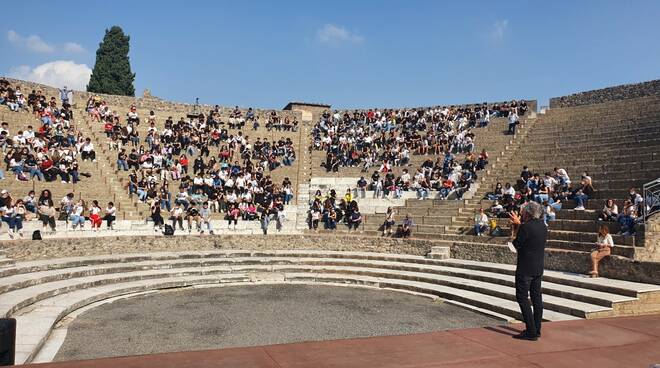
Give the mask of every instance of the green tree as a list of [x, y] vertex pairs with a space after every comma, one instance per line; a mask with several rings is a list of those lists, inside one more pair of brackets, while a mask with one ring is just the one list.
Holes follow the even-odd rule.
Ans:
[[131, 70], [128, 54], [130, 37], [124, 34], [123, 30], [118, 25], [105, 30], [105, 35], [96, 53], [96, 61], [87, 88], [87, 92], [101, 93], [118, 95], [135, 96], [135, 91], [133, 84], [135, 78], [135, 74]]

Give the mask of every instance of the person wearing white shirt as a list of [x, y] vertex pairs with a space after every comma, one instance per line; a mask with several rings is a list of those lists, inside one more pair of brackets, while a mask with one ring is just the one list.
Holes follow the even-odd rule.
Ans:
[[516, 130], [516, 126], [518, 125], [518, 116], [514, 109], [509, 112], [508, 121], [508, 134], [514, 135]]
[[571, 182], [570, 178], [565, 169], [555, 167], [554, 170], [555, 175], [558, 179], [560, 184], [563, 186], [569, 186]]
[[96, 157], [93, 143], [92, 143], [90, 138], [86, 138], [85, 142], [82, 144], [81, 149], [81, 157], [84, 162], [88, 159], [92, 161], [92, 162], [96, 162]]
[[606, 257], [611, 255], [612, 248], [614, 245], [612, 237], [609, 231], [609, 228], [605, 225], [601, 225], [599, 229], [597, 238], [596, 247], [591, 253], [591, 257], [592, 269], [588, 274], [592, 277], [598, 277], [598, 265], [601, 260]]
[[105, 210], [105, 215], [102, 219], [106, 221], [107, 229], [109, 230], [114, 230], [113, 223], [116, 219], [116, 209], [113, 203], [114, 202], [109, 202]]
[[483, 232], [485, 232], [488, 228], [488, 221], [489, 221], [488, 217], [485, 213], [483, 208], [480, 208], [478, 213], [475, 214], [474, 221], [475, 222], [474, 227], [475, 232], [477, 236], [481, 236]]
[[410, 186], [411, 176], [406, 168], [405, 170], [404, 168], [403, 173], [401, 176], [401, 180], [404, 185], [406, 188]]

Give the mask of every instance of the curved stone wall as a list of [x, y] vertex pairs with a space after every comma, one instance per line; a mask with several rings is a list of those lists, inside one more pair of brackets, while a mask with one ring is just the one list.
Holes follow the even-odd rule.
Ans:
[[606, 88], [582, 92], [565, 96], [550, 98], [550, 108], [560, 108], [587, 105], [642, 97], [652, 95], [656, 95], [660, 94], [660, 79], [640, 83], [620, 85]]

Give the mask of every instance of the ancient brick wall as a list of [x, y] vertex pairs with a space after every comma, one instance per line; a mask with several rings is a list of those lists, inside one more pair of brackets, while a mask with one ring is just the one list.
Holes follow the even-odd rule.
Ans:
[[612, 101], [628, 99], [660, 94], [660, 79], [646, 82], [633, 84], [626, 84], [600, 89], [582, 92], [565, 96], [550, 98], [550, 108], [557, 108], [577, 106], [601, 103]]

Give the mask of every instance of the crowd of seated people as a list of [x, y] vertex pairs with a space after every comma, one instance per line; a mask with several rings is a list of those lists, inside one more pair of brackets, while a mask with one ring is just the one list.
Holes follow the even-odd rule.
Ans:
[[542, 175], [538, 173], [534, 173], [525, 165], [519, 177], [515, 184], [507, 183], [497, 183], [493, 191], [486, 194], [486, 199], [495, 201], [489, 211], [492, 217], [508, 218], [513, 213], [518, 213], [525, 203], [533, 201], [543, 205], [544, 211], [544, 220], [546, 224], [556, 218], [556, 212], [560, 210], [563, 204], [570, 200], [575, 201], [575, 210], [584, 210], [587, 200], [593, 197], [594, 189], [591, 177], [586, 171], [582, 173], [580, 181], [576, 184], [572, 183], [570, 178], [565, 169], [555, 167], [552, 172], [547, 172]]
[[[151, 212], [150, 216], [156, 228], [160, 229], [164, 223], [162, 219], [171, 219], [174, 225], [183, 231], [183, 220], [187, 220], [189, 232], [193, 230], [190, 216], [201, 221], [200, 213], [225, 213], [225, 219], [235, 227], [239, 219], [248, 221], [257, 220], [268, 221], [275, 215], [279, 230], [284, 219], [284, 205], [289, 204], [293, 197], [292, 183], [288, 178], [284, 179], [281, 186], [274, 184], [269, 175], [265, 174], [263, 168], [243, 167], [236, 162], [232, 165], [225, 162], [216, 162], [212, 159], [212, 164], [196, 166], [195, 173], [191, 177], [184, 168], [182, 175], [172, 178], [165, 170], [157, 168], [132, 170], [128, 181], [129, 193], [137, 195], [140, 201], [149, 204]], [[197, 231], [203, 232], [197, 220]]]
[[8, 122], [2, 122], [0, 126], [0, 147], [3, 154], [4, 170], [0, 169], [0, 178], [5, 178], [5, 172], [12, 172], [16, 180], [25, 181], [33, 179], [51, 182], [59, 179], [64, 183], [77, 183], [82, 175], [89, 177], [89, 173], [81, 172], [79, 168], [79, 160], [96, 161], [96, 153], [90, 138], [85, 138], [81, 132], [72, 124], [73, 118], [73, 112], [66, 98], [59, 107], [54, 97], [49, 100], [39, 91], [33, 91], [28, 98], [26, 108], [31, 110], [42, 123], [35, 129], [31, 124], [24, 130], [11, 131]]
[[[228, 130], [224, 128], [218, 114], [212, 110], [206, 119], [202, 113], [196, 118], [181, 118], [175, 122], [171, 116], [166, 119], [163, 128], [159, 129], [156, 125], [156, 117], [152, 110], [147, 118], [147, 125], [146, 136], [142, 139], [137, 127], [140, 123], [140, 118], [132, 106], [123, 125], [118, 115], [109, 110], [101, 115], [110, 149], [122, 150], [135, 149], [135, 153], [141, 157], [148, 155], [162, 156], [166, 158], [165, 163], [177, 164], [175, 157], [182, 155], [210, 157], [212, 147], [217, 147], [219, 160], [243, 160], [245, 165], [249, 161], [256, 161], [256, 165], [272, 171], [281, 166], [291, 166], [297, 157], [290, 137], [269, 141], [259, 139], [252, 141], [240, 131], [236, 134], [229, 134]], [[121, 169], [128, 170], [123, 160], [117, 159]], [[90, 113], [94, 117], [96, 107], [87, 108]], [[240, 124], [235, 120], [229, 120], [234, 122], [229, 125]], [[91, 99], [89, 106], [93, 106]]]
[[427, 199], [434, 191], [439, 199], [446, 199], [451, 198], [460, 199], [475, 181], [479, 170], [483, 170], [488, 163], [488, 153], [484, 149], [478, 156], [473, 153], [466, 154], [463, 162], [458, 161], [455, 155], [449, 152], [434, 161], [430, 158], [426, 160], [412, 173], [407, 169], [403, 169], [401, 175], [394, 175], [392, 168], [385, 160], [378, 170], [374, 171], [369, 182], [362, 176], [356, 184], [356, 195], [364, 196], [367, 190], [373, 191], [373, 198], [401, 198], [403, 192], [414, 191], [419, 200]]
[[[365, 193], [358, 188], [352, 189], [348, 188], [342, 197], [339, 196], [335, 189], [329, 190], [324, 196], [320, 189], [315, 192], [314, 197], [310, 202], [307, 221], [309, 229], [317, 231], [321, 228], [325, 230], [336, 230], [338, 225], [342, 225], [349, 231], [358, 231], [363, 221], [363, 217], [360, 211], [358, 201], [361, 198], [366, 198], [359, 192]], [[387, 211], [385, 220], [378, 230], [382, 232], [382, 236], [393, 236], [404, 238], [410, 237], [415, 224], [408, 213], [400, 224], [396, 226], [395, 213], [393, 208], [389, 207]]]
[[340, 199], [334, 188], [324, 195], [318, 189], [310, 202], [308, 214], [308, 227], [316, 232], [321, 224], [325, 230], [336, 230], [338, 224], [343, 224], [349, 231], [354, 230], [358, 230], [363, 220], [362, 216], [360, 212], [357, 200], [354, 196], [353, 192], [349, 188], [344, 195]]
[[643, 220], [644, 212], [644, 208], [647, 204], [645, 200], [640, 193], [639, 194], [635, 188], [630, 188], [628, 198], [624, 199], [621, 211], [619, 208], [614, 199], [608, 199], [598, 215], [598, 220], [606, 222], [617, 222], [620, 226], [620, 235], [635, 235], [635, 225]]
[[399, 110], [337, 111], [333, 114], [326, 112], [322, 115], [312, 131], [312, 149], [326, 151], [326, 159], [322, 165], [328, 171], [338, 171], [339, 167], [361, 167], [364, 172], [383, 162], [396, 166], [404, 166], [409, 164], [411, 155], [441, 155], [447, 153], [465, 153], [474, 151], [474, 135], [472, 128], [489, 125], [491, 117], [504, 116], [513, 116], [524, 115], [527, 110], [527, 103], [514, 101], [510, 104], [490, 106], [485, 104], [474, 107], [453, 107]]
[[[170, 116], [165, 120], [163, 128], [157, 128], [157, 118], [152, 110], [143, 122], [135, 108], [131, 107], [123, 124], [118, 115], [110, 110], [100, 115], [108, 141], [109, 149], [117, 151], [116, 162], [118, 170], [129, 171], [127, 190], [130, 195], [137, 195], [140, 202], [151, 203], [152, 213], [158, 209], [177, 212], [190, 210], [201, 212], [203, 203], [207, 201], [209, 212], [225, 212], [235, 225], [238, 219], [258, 220], [264, 212], [260, 206], [271, 212], [269, 220], [279, 202], [287, 205], [293, 197], [293, 190], [290, 180], [285, 179], [281, 186], [274, 185], [267, 173], [280, 167], [292, 165], [295, 159], [295, 151], [290, 137], [272, 141], [257, 139], [253, 142], [240, 131], [236, 134], [229, 134], [221, 121], [217, 110], [211, 110], [207, 117], [202, 114], [196, 117], [181, 118], [175, 122]], [[231, 128], [241, 129], [246, 122], [255, 119], [251, 109], [244, 118], [238, 108], [232, 114], [229, 121]], [[105, 111], [103, 101], [90, 100], [87, 111], [93, 116], [99, 111]], [[137, 127], [141, 123], [147, 123], [146, 136], [142, 139]], [[177, 214], [175, 223], [181, 227], [186, 214]], [[278, 219], [284, 215], [280, 209]], [[175, 208], [177, 204], [181, 205], [180, 209]]]
[[[575, 204], [575, 210], [583, 211], [587, 202], [594, 194], [594, 188], [592, 180], [587, 172], [582, 172], [580, 182], [574, 185], [565, 169], [555, 167], [553, 172], [547, 172], [542, 175], [533, 172], [525, 165], [515, 185], [497, 183], [493, 191], [487, 194], [485, 198], [495, 201], [490, 210], [490, 214], [495, 217], [508, 218], [511, 213], [518, 212], [523, 205], [530, 201], [535, 201], [543, 205], [545, 211], [544, 218], [546, 223], [555, 220], [557, 211], [561, 210], [562, 204], [572, 200]], [[608, 199], [596, 218], [601, 221], [619, 222], [621, 228], [620, 235], [635, 235], [635, 225], [642, 220], [645, 201], [635, 188], [630, 188], [629, 198], [625, 199], [621, 210], [614, 199]]]
[[25, 197], [14, 199], [7, 190], [0, 191], [0, 219], [8, 228], [8, 235], [13, 239], [17, 234], [21, 239], [23, 235], [23, 222], [35, 220], [42, 222], [44, 232], [48, 230], [53, 234], [56, 230], [56, 220], [65, 221], [67, 228], [70, 226], [73, 231], [77, 229], [81, 231], [85, 229], [86, 222], [89, 222], [90, 228], [94, 231], [100, 230], [104, 221], [108, 230], [114, 230], [114, 222], [116, 221], [117, 209], [113, 203], [109, 201], [103, 209], [97, 200], [87, 201], [80, 199], [76, 200], [73, 193], [68, 193], [58, 203], [53, 199], [51, 190], [44, 189], [37, 198], [34, 190], [30, 190]]

